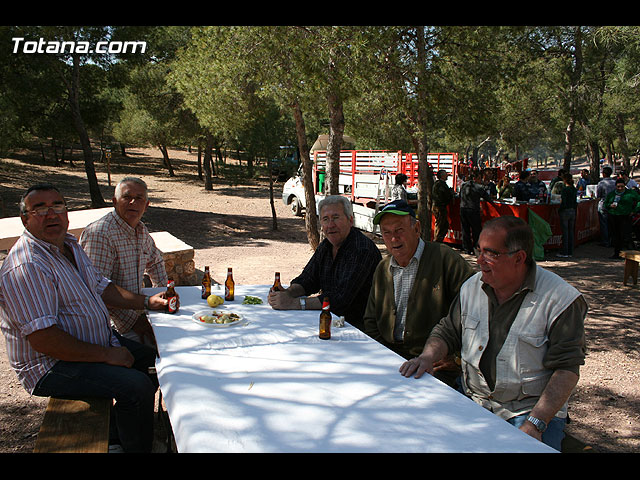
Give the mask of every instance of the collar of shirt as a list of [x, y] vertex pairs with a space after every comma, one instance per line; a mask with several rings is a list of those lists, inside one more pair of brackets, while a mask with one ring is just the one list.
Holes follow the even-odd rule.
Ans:
[[[58, 253], [62, 254], [59, 248], [55, 245], [49, 242], [40, 239], [36, 237], [29, 231], [26, 228], [24, 231], [24, 235], [41, 247], [47, 250], [52, 253]], [[64, 242], [73, 252], [75, 244], [77, 246], [77, 240], [75, 236], [69, 233], [66, 233]]]
[[138, 222], [135, 228], [128, 224], [125, 220], [120, 217], [114, 209], [110, 214], [119, 227], [129, 234], [135, 235], [141, 232], [144, 227], [142, 221]]

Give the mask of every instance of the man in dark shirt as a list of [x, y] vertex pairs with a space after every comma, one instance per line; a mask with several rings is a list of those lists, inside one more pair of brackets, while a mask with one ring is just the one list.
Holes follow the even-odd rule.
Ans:
[[292, 280], [288, 288], [270, 292], [268, 300], [272, 308], [286, 310], [296, 309], [307, 310], [320, 310], [324, 296], [329, 297], [331, 312], [339, 316], [344, 316], [345, 320], [357, 328], [363, 330], [363, 316], [367, 301], [374, 271], [381, 259], [380, 251], [374, 242], [353, 226], [354, 219], [351, 203], [346, 197], [338, 195], [327, 197], [319, 203], [320, 223], [325, 237], [300, 275]]
[[481, 209], [480, 200], [491, 201], [491, 199], [481, 182], [481, 173], [478, 171], [473, 171], [471, 179], [463, 184], [460, 191], [460, 217], [462, 232], [462, 246], [464, 251], [469, 254], [473, 254], [473, 251], [476, 245], [482, 228], [481, 221]]
[[434, 241], [442, 243], [448, 231], [449, 226], [447, 206], [454, 200], [454, 194], [453, 190], [446, 182], [448, 175], [447, 170], [439, 170], [436, 175], [437, 179], [433, 186], [432, 193], [432, 208], [435, 219], [435, 224]]
[[514, 196], [517, 201], [523, 201], [528, 202], [531, 197], [531, 192], [529, 188], [529, 181], [530, 171], [522, 170], [519, 175], [519, 179], [516, 183], [514, 187]]

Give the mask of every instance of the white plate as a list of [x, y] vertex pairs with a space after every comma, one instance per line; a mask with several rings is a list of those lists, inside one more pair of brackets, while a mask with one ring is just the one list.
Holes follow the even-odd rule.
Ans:
[[200, 325], [208, 327], [223, 328], [235, 326], [246, 323], [245, 319], [242, 315], [236, 314], [240, 318], [234, 322], [228, 323], [209, 323], [201, 321], [199, 317], [206, 315], [220, 314], [231, 313], [235, 312], [227, 312], [223, 310], [214, 310], [210, 309], [197, 312], [192, 315], [192, 321]]

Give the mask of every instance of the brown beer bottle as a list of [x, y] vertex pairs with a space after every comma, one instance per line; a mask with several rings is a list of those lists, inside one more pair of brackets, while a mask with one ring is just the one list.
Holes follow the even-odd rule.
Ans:
[[207, 299], [211, 294], [211, 285], [212, 283], [209, 268], [209, 266], [205, 266], [204, 275], [203, 274], [202, 285], [202, 299]]
[[273, 291], [279, 291], [283, 289], [280, 280], [280, 272], [275, 272], [275, 280], [273, 285], [271, 289]]
[[234, 282], [233, 278], [232, 269], [230, 266], [228, 269], [227, 277], [225, 283], [225, 300], [228, 301], [233, 301], [234, 299]]
[[331, 339], [331, 324], [332, 316], [331, 318], [329, 299], [328, 297], [324, 297], [323, 302], [322, 309], [319, 320], [319, 339]]
[[167, 309], [168, 313], [174, 314], [178, 310], [177, 299], [177, 295], [174, 288], [175, 284], [174, 279], [168, 279], [168, 285], [166, 293], [166, 298], [168, 302]]

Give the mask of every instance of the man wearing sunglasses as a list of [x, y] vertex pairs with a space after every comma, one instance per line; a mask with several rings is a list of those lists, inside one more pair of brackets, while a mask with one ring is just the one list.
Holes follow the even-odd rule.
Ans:
[[79, 245], [75, 237], [67, 232], [69, 223], [65, 200], [55, 186], [44, 184], [30, 187], [20, 201], [20, 214], [25, 230], [5, 259], [0, 270], [0, 326], [6, 339], [9, 360], [24, 388], [32, 395], [67, 398], [96, 397], [115, 398], [115, 425], [122, 448], [127, 452], [150, 452], [153, 438], [153, 418], [157, 378], [148, 375], [148, 369], [155, 364], [155, 353], [153, 349], [121, 337], [112, 330], [107, 305], [122, 308], [164, 310], [167, 303], [163, 293], [148, 297], [130, 292], [114, 284], [98, 272]]
[[451, 351], [461, 350], [464, 394], [528, 434], [560, 451], [567, 415], [567, 402], [579, 378], [579, 366], [583, 364], [585, 355], [584, 327], [587, 305], [581, 293], [555, 274], [539, 267], [532, 258], [533, 236], [529, 226], [522, 219], [510, 216], [494, 218], [485, 224], [478, 243], [477, 262], [481, 271], [464, 283], [449, 312], [432, 331], [423, 351], [419, 356], [402, 364], [400, 371], [401, 375], [420, 377], [424, 372], [432, 373], [434, 363]]

